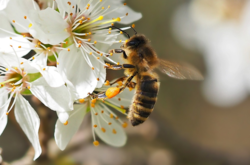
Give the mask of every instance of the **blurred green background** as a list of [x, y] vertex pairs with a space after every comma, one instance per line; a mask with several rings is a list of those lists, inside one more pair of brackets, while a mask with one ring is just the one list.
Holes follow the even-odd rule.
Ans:
[[[250, 98], [235, 106], [224, 108], [215, 106], [206, 101], [202, 94], [201, 89], [202, 82], [196, 81], [184, 81], [172, 79], [160, 73], [161, 86], [160, 91], [155, 109], [147, 122], [135, 128], [131, 127], [127, 128], [128, 136], [128, 141], [126, 146], [122, 148], [112, 148], [103, 143], [98, 147], [93, 147], [92, 142], [91, 131], [88, 122], [84, 122], [83, 127], [72, 141], [80, 143], [72, 150], [65, 152], [66, 158], [62, 157], [52, 163], [61, 165], [66, 164], [99, 165], [250, 165], [250, 109]], [[140, 33], [144, 34], [151, 40], [151, 44], [160, 58], [170, 60], [188, 62], [200, 70], [206, 78], [206, 68], [203, 57], [200, 53], [188, 50], [180, 45], [173, 36], [172, 24], [173, 15], [179, 5], [188, 0], [126, 0], [127, 4], [136, 11], [143, 13], [143, 18], [136, 23], [136, 30]], [[3, 158], [7, 161], [12, 161], [21, 157], [25, 154], [29, 146], [29, 142], [14, 122], [9, 122], [8, 125], [0, 139], [0, 145], [3, 150]], [[55, 113], [47, 114], [51, 119], [48, 124], [53, 126], [56, 119]], [[113, 77], [117, 77], [123, 73], [118, 72], [111, 71]], [[48, 133], [53, 137], [53, 131]], [[86, 137], [81, 139], [82, 135]]]

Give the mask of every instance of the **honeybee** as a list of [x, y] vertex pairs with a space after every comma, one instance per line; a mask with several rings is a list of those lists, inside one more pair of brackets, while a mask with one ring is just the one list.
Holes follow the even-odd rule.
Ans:
[[[107, 67], [107, 69], [118, 70], [125, 69], [125, 77], [118, 78], [117, 80], [110, 85], [120, 81], [124, 82], [122, 86], [118, 87], [110, 87], [104, 92], [94, 95], [95, 98], [105, 99], [114, 97], [124, 90], [126, 87], [131, 88], [135, 88], [135, 94], [132, 100], [132, 103], [129, 109], [128, 117], [130, 120], [132, 125], [136, 126], [144, 122], [149, 116], [153, 110], [157, 99], [157, 95], [159, 90], [160, 84], [158, 76], [155, 72], [155, 68], [159, 69], [170, 77], [179, 79], [202, 80], [203, 78], [202, 74], [196, 69], [190, 65], [184, 64], [179, 64], [172, 62], [164, 60], [158, 58], [156, 53], [150, 45], [148, 39], [142, 34], [137, 34], [133, 27], [130, 27], [134, 30], [135, 34], [131, 37], [125, 32], [118, 28], [116, 28], [120, 30], [127, 35], [129, 39], [120, 47], [122, 49], [113, 49], [109, 51], [110, 54], [117, 53], [123, 53], [124, 64], [120, 65], [111, 65]], [[131, 81], [134, 80], [135, 82]]]

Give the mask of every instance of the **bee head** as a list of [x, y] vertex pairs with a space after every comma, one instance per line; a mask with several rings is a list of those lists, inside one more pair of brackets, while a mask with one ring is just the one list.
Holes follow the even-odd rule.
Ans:
[[132, 50], [134, 50], [144, 46], [144, 45], [148, 43], [148, 39], [143, 35], [135, 35], [133, 36], [126, 42], [120, 47], [122, 48], [126, 48]]

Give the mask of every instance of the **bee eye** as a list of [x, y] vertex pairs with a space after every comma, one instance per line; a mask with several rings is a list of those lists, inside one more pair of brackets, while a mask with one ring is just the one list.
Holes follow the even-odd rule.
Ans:
[[131, 41], [126, 44], [129, 46], [131, 46], [138, 45], [138, 41]]

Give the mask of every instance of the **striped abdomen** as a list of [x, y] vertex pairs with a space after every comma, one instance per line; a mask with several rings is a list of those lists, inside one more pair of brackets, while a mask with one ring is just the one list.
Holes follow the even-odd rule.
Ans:
[[159, 88], [159, 83], [156, 78], [150, 77], [147, 75], [148, 76], [144, 76], [140, 77], [140, 81], [137, 81], [137, 90], [134, 97], [133, 102], [133, 103], [130, 108], [129, 119], [130, 117], [131, 123], [134, 126], [138, 125], [142, 123], [146, 120], [153, 110], [155, 103], [157, 99], [157, 96]]

